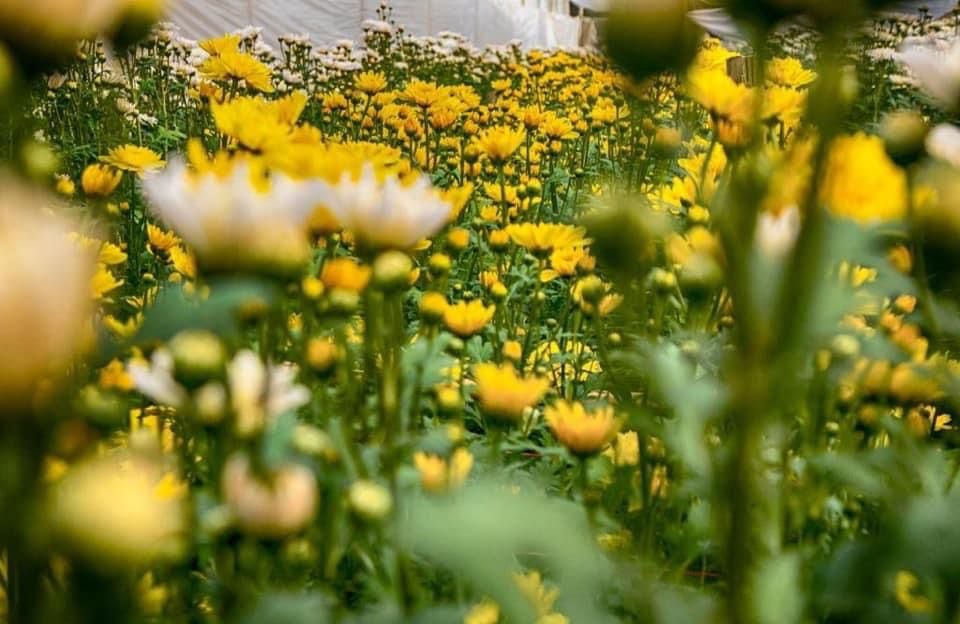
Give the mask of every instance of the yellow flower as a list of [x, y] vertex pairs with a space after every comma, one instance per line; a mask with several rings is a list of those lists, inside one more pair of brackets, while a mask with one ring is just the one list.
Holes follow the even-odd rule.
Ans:
[[584, 245], [589, 242], [585, 236], [585, 228], [563, 224], [543, 223], [510, 224], [505, 230], [513, 242], [536, 254], [545, 254], [558, 249]]
[[621, 467], [628, 467], [637, 466], [639, 462], [639, 439], [637, 431], [626, 431], [628, 432], [617, 433], [616, 437], [609, 448], [604, 454], [608, 454], [615, 465]]
[[442, 199], [449, 204], [451, 208], [450, 215], [450, 222], [456, 220], [472, 196], [474, 189], [474, 185], [468, 182], [462, 185], [449, 188], [442, 191], [441, 194]]
[[416, 79], [408, 83], [402, 94], [403, 99], [413, 103], [420, 107], [427, 108], [439, 100], [443, 95], [439, 87], [435, 84]]
[[415, 453], [413, 458], [414, 464], [420, 475], [423, 489], [431, 493], [444, 493], [460, 488], [466, 480], [472, 468], [474, 459], [471, 453], [463, 448], [458, 448], [452, 454], [448, 460], [437, 455], [420, 452]]
[[365, 71], [357, 74], [354, 79], [354, 86], [357, 90], [371, 96], [387, 89], [387, 80], [385, 75], [381, 72], [375, 72]]
[[551, 614], [555, 603], [559, 595], [559, 590], [555, 588], [547, 589], [539, 571], [534, 570], [523, 574], [514, 574], [514, 580], [521, 593], [534, 609], [539, 619]]
[[325, 261], [319, 279], [327, 290], [340, 289], [356, 292], [364, 290], [369, 282], [371, 275], [371, 269], [350, 258], [338, 258]]
[[247, 149], [257, 152], [266, 152], [283, 146], [291, 140], [291, 112], [289, 106], [284, 106], [265, 100], [261, 97], [238, 97], [221, 104], [215, 102], [211, 103], [210, 110], [217, 129]]
[[161, 561], [176, 560], [184, 551], [185, 516], [180, 495], [164, 484], [165, 474], [158, 463], [138, 456], [125, 456], [122, 460], [109, 456], [88, 460], [70, 469], [53, 492], [48, 513], [56, 536], [69, 550], [86, 559], [88, 563], [105, 570], [136, 568]]
[[480, 135], [477, 140], [478, 146], [494, 164], [502, 165], [510, 158], [525, 141], [526, 133], [521, 129], [515, 129], [504, 126], [497, 126], [487, 130]]
[[192, 253], [188, 252], [182, 247], [178, 245], [170, 248], [168, 251], [171, 264], [175, 271], [189, 279], [195, 279], [197, 275], [197, 271], [196, 260]]
[[76, 190], [76, 186], [72, 179], [67, 175], [60, 174], [55, 177], [55, 188], [56, 192], [67, 197], [70, 197], [74, 195]]
[[148, 223], [147, 226], [148, 242], [150, 247], [156, 252], [166, 252], [180, 243], [180, 239], [172, 232], [166, 231], [154, 224]]
[[545, 115], [540, 127], [540, 131], [547, 137], [552, 140], [565, 140], [578, 137], [572, 124], [566, 119], [552, 112], [550, 112]]
[[122, 322], [112, 315], [108, 315], [103, 318], [103, 325], [116, 337], [124, 339], [132, 337], [139, 329], [142, 320], [142, 316], [133, 316]]
[[598, 452], [609, 443], [616, 433], [619, 425], [614, 414], [614, 410], [610, 405], [588, 412], [580, 402], [570, 402], [561, 400], [548, 407], [545, 412], [545, 419], [558, 441], [576, 455], [590, 455]]
[[119, 245], [107, 242], [101, 244], [98, 255], [98, 262], [105, 265], [111, 266], [121, 264], [127, 260], [127, 254]]
[[81, 185], [84, 192], [87, 196], [96, 197], [106, 197], [113, 193], [122, 180], [123, 172], [102, 164], [90, 164], [84, 171], [81, 177]]
[[275, 90], [272, 85], [272, 75], [269, 68], [250, 54], [234, 49], [224, 49], [219, 55], [208, 58], [200, 67], [200, 71], [205, 77], [215, 80], [241, 80], [246, 82], [247, 86], [264, 93], [271, 93]]
[[889, 159], [880, 138], [859, 133], [838, 138], [830, 147], [826, 168], [820, 187], [820, 199], [834, 214], [865, 224], [899, 219], [905, 216], [907, 207], [906, 197], [907, 185], [906, 174]]
[[512, 364], [501, 364], [484, 363], [474, 366], [473, 376], [477, 384], [475, 394], [484, 413], [496, 419], [509, 423], [518, 422], [523, 416], [525, 410], [539, 403], [549, 388], [549, 381], [538, 376], [523, 377], [518, 374]]
[[465, 338], [472, 336], [480, 332], [492, 319], [496, 310], [495, 306], [485, 306], [481, 300], [473, 300], [469, 302], [462, 301], [447, 306], [444, 311], [443, 320], [448, 329], [459, 336]]
[[118, 169], [140, 174], [162, 168], [165, 163], [161, 156], [149, 148], [130, 144], [126, 144], [110, 150], [106, 156], [101, 157], [101, 161]]
[[420, 303], [420, 312], [425, 321], [435, 323], [442, 320], [448, 306], [449, 305], [445, 296], [439, 292], [429, 291], [422, 296]]
[[799, 60], [791, 57], [785, 58], [775, 58], [767, 64], [766, 73], [766, 80], [771, 83], [785, 87], [796, 88], [807, 86], [817, 78], [817, 73], [811, 70], [806, 69]]
[[930, 599], [916, 593], [916, 591], [920, 583], [918, 578], [912, 573], [906, 570], [899, 570], [895, 576], [894, 589], [895, 598], [900, 605], [907, 611], [913, 613], [932, 613], [934, 606]]
[[473, 606], [470, 610], [464, 617], [463, 624], [497, 624], [500, 620], [500, 610], [497, 604], [489, 600], [485, 600]]
[[199, 47], [212, 56], [218, 56], [224, 53], [238, 50], [241, 40], [240, 36], [235, 34], [226, 34], [219, 37], [207, 39], [199, 43]]
[[124, 281], [116, 278], [105, 265], [99, 264], [93, 277], [91, 278], [90, 289], [92, 297], [96, 300], [100, 299], [105, 295], [123, 285]]
[[106, 390], [115, 389], [125, 391], [131, 391], [134, 387], [134, 383], [133, 379], [127, 371], [123, 363], [117, 359], [113, 359], [100, 371], [98, 379], [98, 384], [101, 388]]

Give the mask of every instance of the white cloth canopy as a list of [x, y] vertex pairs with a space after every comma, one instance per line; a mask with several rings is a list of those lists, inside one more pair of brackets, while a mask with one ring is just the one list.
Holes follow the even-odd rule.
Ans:
[[[358, 40], [362, 34], [362, 24], [364, 20], [377, 18], [378, 0], [172, 0], [168, 19], [178, 26], [183, 36], [199, 40], [252, 25], [262, 27], [266, 40], [273, 41], [283, 34], [309, 34], [315, 43], [330, 44], [342, 39]], [[503, 44], [516, 40], [528, 47], [576, 47], [579, 42], [581, 20], [548, 8], [566, 4], [525, 0], [390, 0], [394, 20], [414, 35], [434, 35], [443, 31], [457, 32], [467, 37], [474, 45]]]

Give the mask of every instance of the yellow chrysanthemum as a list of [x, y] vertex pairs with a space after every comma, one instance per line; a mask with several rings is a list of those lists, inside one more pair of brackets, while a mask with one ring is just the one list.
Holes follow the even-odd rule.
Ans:
[[101, 161], [118, 169], [139, 174], [162, 168], [165, 162], [161, 156], [149, 148], [130, 144], [126, 144], [110, 150], [106, 156], [101, 157]]
[[539, 403], [549, 388], [549, 380], [536, 376], [526, 377], [519, 375], [512, 364], [495, 365], [491, 363], [477, 364], [473, 370], [473, 376], [477, 384], [475, 394], [484, 413], [493, 418], [504, 422], [513, 423], [521, 419], [525, 410]]
[[570, 402], [561, 400], [548, 407], [545, 412], [545, 419], [557, 440], [576, 455], [589, 455], [599, 452], [613, 439], [619, 426], [611, 406], [607, 406], [588, 412], [580, 402]]
[[414, 465], [420, 474], [421, 484], [424, 490], [433, 493], [442, 493], [457, 489], [463, 485], [469, 475], [473, 465], [474, 459], [471, 453], [463, 448], [459, 448], [451, 454], [449, 460], [437, 455], [419, 452], [414, 455]]
[[215, 80], [242, 80], [251, 88], [264, 93], [271, 93], [275, 90], [272, 85], [272, 74], [268, 67], [250, 54], [234, 49], [223, 49], [219, 55], [210, 57], [201, 65], [200, 70], [207, 78]]
[[505, 126], [497, 126], [489, 129], [481, 134], [477, 140], [478, 147], [494, 164], [503, 165], [517, 150], [525, 142], [526, 134], [522, 129], [516, 129]]
[[492, 319], [496, 310], [495, 306], [485, 306], [481, 300], [473, 300], [469, 302], [462, 301], [446, 306], [443, 317], [444, 323], [449, 330], [461, 337], [466, 338], [479, 333]]
[[523, 247], [532, 253], [539, 254], [546, 254], [558, 249], [579, 246], [583, 246], [589, 242], [586, 238], [586, 231], [582, 227], [563, 224], [543, 223], [525, 223], [508, 225], [506, 231], [514, 243]]
[[879, 137], [859, 133], [838, 138], [830, 147], [825, 173], [821, 182], [819, 193], [820, 200], [835, 214], [865, 224], [899, 219], [905, 216], [907, 205], [907, 185], [906, 174], [890, 160]]
[[90, 164], [84, 171], [81, 177], [81, 186], [85, 194], [90, 197], [107, 197], [113, 193], [122, 180], [123, 172], [106, 165], [98, 164]]

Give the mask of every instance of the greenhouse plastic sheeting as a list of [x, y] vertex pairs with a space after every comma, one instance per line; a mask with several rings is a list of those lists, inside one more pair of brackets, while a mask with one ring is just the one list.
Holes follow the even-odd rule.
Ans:
[[[172, 0], [168, 19], [178, 26], [182, 35], [190, 38], [201, 39], [252, 25], [262, 27], [266, 40], [275, 42], [281, 34], [309, 34], [315, 43], [330, 44], [341, 39], [359, 39], [362, 34], [362, 24], [365, 19], [376, 19], [377, 0]], [[502, 44], [517, 40], [527, 47], [574, 47], [578, 45], [582, 23], [579, 19], [543, 8], [534, 2], [523, 3], [519, 0], [392, 0], [393, 19], [414, 35], [434, 35], [445, 30], [461, 33], [477, 45]]]

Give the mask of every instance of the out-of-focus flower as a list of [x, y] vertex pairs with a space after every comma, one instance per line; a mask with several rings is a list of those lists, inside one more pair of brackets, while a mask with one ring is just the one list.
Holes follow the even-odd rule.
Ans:
[[956, 42], [944, 52], [930, 46], [913, 44], [906, 45], [899, 51], [898, 58], [907, 68], [921, 89], [947, 110], [957, 110], [960, 106], [960, 42]]
[[615, 435], [619, 426], [612, 406], [607, 406], [588, 412], [580, 402], [570, 402], [561, 400], [546, 408], [545, 419], [558, 440], [572, 452], [577, 455], [590, 455], [600, 451]]
[[838, 137], [830, 147], [826, 168], [820, 187], [820, 199], [834, 214], [866, 224], [899, 219], [905, 216], [907, 204], [907, 187], [906, 174], [891, 161], [880, 138], [861, 134]]
[[83, 558], [88, 564], [110, 570], [140, 567], [178, 558], [184, 552], [186, 523], [185, 510], [182, 503], [185, 487], [152, 458], [125, 454], [118, 457], [108, 456], [88, 460], [71, 468], [53, 492], [48, 511], [55, 534], [70, 551]]
[[763, 253], [772, 258], [781, 258], [785, 256], [792, 250], [800, 231], [801, 220], [799, 211], [794, 205], [777, 214], [762, 212], [759, 216], [757, 224], [756, 237], [757, 246]]
[[381, 183], [372, 166], [366, 165], [359, 180], [346, 173], [337, 184], [322, 183], [324, 190], [321, 201], [344, 227], [352, 233], [361, 245], [374, 250], [411, 248], [421, 240], [437, 232], [448, 220], [452, 208], [433, 188], [426, 178], [420, 177], [408, 185], [391, 176]]
[[376, 521], [381, 520], [389, 514], [393, 506], [392, 496], [387, 488], [375, 482], [367, 480], [361, 480], [352, 484], [348, 493], [348, 500], [351, 510], [360, 517], [369, 521]]
[[356, 292], [364, 290], [370, 281], [371, 273], [371, 268], [361, 264], [353, 258], [335, 258], [324, 263], [319, 279], [325, 288], [329, 290], [340, 289]]
[[222, 484], [224, 499], [240, 530], [254, 536], [277, 539], [287, 537], [304, 529], [315, 515], [318, 498], [316, 479], [312, 471], [304, 465], [290, 463], [270, 471], [265, 481], [254, 472], [248, 456], [238, 453], [228, 458], [223, 471]]
[[539, 403], [549, 388], [549, 380], [536, 376], [525, 377], [518, 374], [512, 364], [501, 364], [484, 363], [474, 366], [473, 376], [477, 384], [475, 394], [484, 413], [494, 419], [508, 423], [517, 423], [523, 416], [525, 411]]
[[468, 477], [473, 465], [474, 459], [471, 453], [463, 448], [457, 448], [448, 459], [435, 455], [422, 452], [418, 452], [413, 456], [414, 464], [420, 474], [423, 489], [431, 493], [443, 493], [460, 488]]
[[224, 176], [214, 172], [193, 175], [182, 161], [176, 160], [161, 173], [149, 176], [144, 182], [144, 188], [153, 211], [192, 247], [201, 266], [214, 271], [246, 270], [285, 274], [297, 269], [309, 258], [310, 250], [305, 228], [306, 220], [318, 202], [319, 190], [314, 184], [294, 181], [281, 174], [276, 174], [265, 180], [245, 163], [234, 163]]
[[916, 575], [906, 570], [901, 570], [896, 573], [894, 584], [894, 595], [898, 603], [907, 611], [911, 613], [929, 613], [933, 611], [934, 605], [930, 599], [917, 593], [920, 582]]
[[236, 419], [235, 427], [239, 436], [248, 436], [260, 431], [269, 422], [285, 412], [299, 408], [310, 401], [310, 393], [307, 388], [295, 383], [297, 371], [293, 364], [285, 364], [266, 366], [253, 351], [244, 350], [237, 353], [226, 369], [232, 404]]
[[938, 124], [928, 134], [925, 140], [925, 149], [929, 155], [945, 162], [960, 171], [960, 128], [951, 124]]
[[500, 620], [500, 610], [498, 605], [494, 602], [488, 600], [484, 600], [471, 608], [464, 617], [463, 624], [497, 624]]
[[43, 212], [55, 203], [55, 199], [34, 191], [7, 177], [0, 176], [0, 185], [4, 190], [0, 198], [0, 328], [0, 351], [11, 355], [0, 362], [0, 407], [25, 408], [40, 379], [61, 373], [82, 345], [90, 318], [89, 284], [95, 268], [94, 257], [67, 239], [68, 224]]
[[77, 40], [91, 37], [109, 29], [130, 0], [39, 0], [35, 1], [13, 0], [1, 0], [0, 5], [0, 40], [14, 43], [14, 47], [46, 56], [63, 57], [69, 53]]

